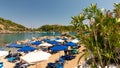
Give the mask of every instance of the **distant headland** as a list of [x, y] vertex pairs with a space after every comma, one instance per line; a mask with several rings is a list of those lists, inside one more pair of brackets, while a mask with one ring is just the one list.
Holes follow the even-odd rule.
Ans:
[[5, 34], [13, 33], [17, 33], [30, 32], [76, 32], [74, 30], [74, 26], [70, 25], [65, 26], [65, 25], [54, 24], [52, 25], [46, 24], [37, 28], [28, 28], [20, 24], [14, 22], [10, 20], [5, 19], [0, 17], [0, 34], [4, 33], [2, 34], [6, 33]]

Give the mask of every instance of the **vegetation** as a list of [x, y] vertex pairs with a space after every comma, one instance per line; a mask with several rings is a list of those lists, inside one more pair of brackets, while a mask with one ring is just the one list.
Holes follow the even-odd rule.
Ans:
[[42, 31], [50, 31], [61, 32], [65, 31], [63, 32], [69, 31], [73, 32], [74, 31], [74, 27], [71, 25], [67, 26], [57, 25], [44, 25], [35, 30]]
[[1, 18], [0, 19], [0, 30], [4, 30], [15, 31], [25, 31], [27, 28], [22, 25], [18, 24], [15, 24], [17, 23], [10, 21], [12, 20], [8, 20]]
[[112, 64], [114, 64], [119, 65], [120, 63], [120, 3], [116, 3], [115, 5], [114, 3], [114, 7], [113, 11], [98, 8], [96, 4], [91, 4], [89, 7], [84, 9], [82, 14], [81, 12], [80, 15], [76, 16], [73, 16], [72, 19], [71, 23], [73, 24], [75, 28], [78, 32], [79, 33], [75, 36], [77, 37], [81, 40], [83, 44], [85, 44], [87, 50], [86, 51], [82, 56], [85, 56], [87, 58], [92, 58], [93, 60], [92, 64], [90, 65], [93, 66], [96, 68], [97, 68], [97, 65], [99, 65], [103, 68], [107, 65]]
[[7, 31], [5, 30], [10, 31], [49, 31], [62, 32], [70, 31], [73, 32], [74, 30], [74, 26], [70, 25], [69, 26], [57, 25], [44, 25], [38, 28], [30, 29], [32, 28], [27, 28], [20, 24], [18, 24], [14, 22], [10, 21], [12, 20], [7, 20], [3, 18], [0, 18], [0, 30], [3, 31]]

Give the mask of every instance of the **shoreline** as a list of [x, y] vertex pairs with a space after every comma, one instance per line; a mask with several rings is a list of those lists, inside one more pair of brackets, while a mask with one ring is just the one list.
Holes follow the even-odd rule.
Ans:
[[[55, 31], [15, 31], [5, 30], [0, 30], [0, 34], [9, 34], [22, 33], [36, 33], [47, 32], [51, 32], [51, 33]], [[68, 33], [72, 31], [65, 31], [67, 32], [63, 31], [59, 33], [64, 34], [70, 34]], [[56, 31], [56, 32], [60, 32], [58, 31]], [[74, 32], [73, 31], [73, 33], [74, 33]]]

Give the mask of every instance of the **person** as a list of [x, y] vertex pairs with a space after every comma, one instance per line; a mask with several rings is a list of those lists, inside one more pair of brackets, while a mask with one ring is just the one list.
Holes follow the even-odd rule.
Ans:
[[10, 53], [11, 53], [11, 50], [7, 51]]
[[[64, 50], [64, 54], [67, 55], [68, 49], [66, 50]], [[65, 46], [65, 42], [63, 42], [62, 45]]]
[[12, 57], [12, 55], [11, 50], [9, 50], [8, 55], [4, 58], [8, 58]]
[[64, 50], [64, 54], [67, 55], [67, 50]]

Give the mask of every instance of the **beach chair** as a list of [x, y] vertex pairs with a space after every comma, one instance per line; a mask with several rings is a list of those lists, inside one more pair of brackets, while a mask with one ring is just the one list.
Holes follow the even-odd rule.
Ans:
[[23, 64], [19, 67], [22, 68], [27, 68], [28, 64]]
[[22, 64], [19, 62], [17, 62], [14, 67], [15, 68], [27, 68], [29, 65], [30, 67], [30, 65], [26, 63], [22, 63]]
[[60, 59], [55, 62], [58, 63], [62, 65], [64, 65], [65, 61], [63, 58], [58, 58]]
[[46, 67], [47, 68], [56, 68], [55, 63], [49, 62]]
[[3, 63], [4, 62], [0, 62], [0, 68], [4, 68]]
[[58, 68], [64, 68], [64, 66], [63, 65], [59, 63], [55, 63], [55, 67]]
[[70, 55], [67, 55], [59, 57], [65, 60], [71, 60], [75, 58], [75, 56]]
[[20, 63], [16, 63], [14, 67], [12, 68], [20, 68]]
[[82, 46], [72, 46], [74, 47], [70, 47], [73, 48], [78, 49]]
[[9, 57], [11, 58], [7, 58], [9, 62], [15, 62], [16, 58], [14, 57]]
[[71, 51], [73, 55], [78, 54], [79, 53], [77, 49], [72, 49]]

